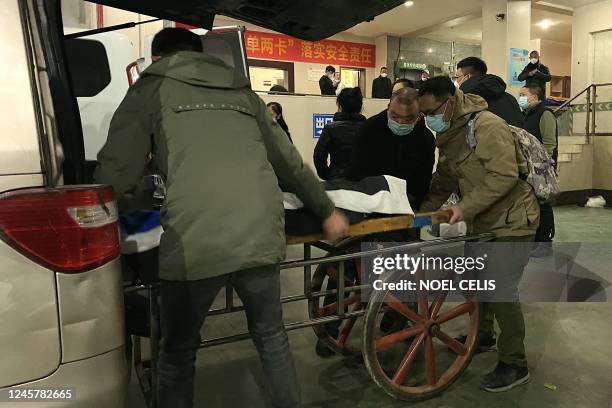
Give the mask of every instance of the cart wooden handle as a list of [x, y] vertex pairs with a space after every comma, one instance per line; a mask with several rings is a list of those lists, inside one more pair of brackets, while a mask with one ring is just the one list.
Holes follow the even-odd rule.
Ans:
[[[421, 228], [430, 225], [445, 223], [449, 221], [452, 215], [451, 210], [443, 210], [443, 211], [419, 213], [412, 215], [403, 215], [380, 218], [371, 218], [349, 226], [348, 236], [361, 236], [391, 231], [404, 230], [410, 228]], [[324, 233], [318, 233], [302, 236], [287, 236], [287, 245], [310, 243], [325, 240]]]

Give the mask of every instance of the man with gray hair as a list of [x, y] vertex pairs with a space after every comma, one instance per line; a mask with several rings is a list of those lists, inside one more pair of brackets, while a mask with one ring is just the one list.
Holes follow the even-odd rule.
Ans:
[[348, 173], [349, 180], [360, 180], [366, 177], [388, 175], [407, 180], [407, 193], [413, 209], [418, 209], [430, 186], [435, 158], [435, 140], [433, 134], [425, 125], [420, 113], [416, 89], [408, 88], [398, 89], [393, 93], [387, 109], [367, 120], [361, 127], [357, 135], [351, 163]]

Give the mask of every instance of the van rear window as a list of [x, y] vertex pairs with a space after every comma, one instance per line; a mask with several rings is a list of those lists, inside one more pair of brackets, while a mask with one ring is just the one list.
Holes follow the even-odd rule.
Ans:
[[104, 45], [100, 42], [95, 40], [79, 39], [72, 39], [65, 42], [65, 48], [66, 52], [68, 69], [70, 74], [74, 93], [76, 97], [91, 97], [96, 95], [108, 86], [111, 80], [111, 74], [107, 54]]

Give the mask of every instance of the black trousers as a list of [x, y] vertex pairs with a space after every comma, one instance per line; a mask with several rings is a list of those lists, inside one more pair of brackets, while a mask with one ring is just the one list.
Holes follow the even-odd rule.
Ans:
[[552, 205], [549, 202], [544, 204], [540, 204], [540, 224], [536, 233], [535, 242], [552, 242], [555, 235], [555, 225], [553, 209]]
[[161, 339], [158, 369], [158, 403], [160, 408], [193, 408], [195, 366], [196, 354], [201, 342], [200, 331], [209, 310], [219, 290], [227, 284], [232, 284], [244, 305], [250, 334], [259, 354], [270, 392], [273, 408], [295, 408], [300, 406], [300, 390], [287, 336], [283, 325], [280, 292], [279, 265], [271, 265], [241, 271], [207, 279], [192, 281], [171, 281], [161, 280]]

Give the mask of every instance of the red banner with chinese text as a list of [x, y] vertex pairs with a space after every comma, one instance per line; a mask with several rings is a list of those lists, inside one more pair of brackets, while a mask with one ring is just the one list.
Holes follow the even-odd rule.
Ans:
[[324, 65], [336, 65], [358, 67], [375, 67], [375, 45], [331, 40], [324, 40], [315, 42], [302, 40], [285, 35], [272, 33], [253, 31], [246, 31], [245, 36], [245, 44], [248, 57], [256, 59], [267, 59], [284, 61], [318, 63]]

